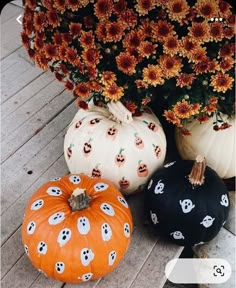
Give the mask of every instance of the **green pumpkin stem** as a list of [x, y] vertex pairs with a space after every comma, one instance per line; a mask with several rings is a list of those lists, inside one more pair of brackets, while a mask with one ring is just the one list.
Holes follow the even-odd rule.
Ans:
[[86, 191], [85, 189], [77, 188], [73, 191], [73, 192], [68, 200], [71, 208], [73, 212], [85, 209], [89, 207], [89, 202], [91, 201], [91, 197], [87, 195]]
[[197, 185], [201, 186], [204, 183], [205, 177], [206, 161], [206, 160], [202, 155], [198, 155], [194, 163], [191, 171], [189, 175], [188, 176], [189, 181], [192, 185], [196, 186]]

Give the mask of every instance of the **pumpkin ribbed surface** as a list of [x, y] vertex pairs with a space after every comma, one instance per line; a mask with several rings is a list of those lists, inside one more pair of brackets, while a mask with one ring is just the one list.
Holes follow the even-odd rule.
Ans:
[[149, 109], [141, 115], [133, 118], [132, 123], [117, 122], [109, 118], [102, 110], [100, 111], [91, 111], [79, 110], [72, 121], [65, 136], [64, 147], [64, 154], [69, 169], [71, 173], [84, 173], [96, 177], [103, 177], [108, 179], [113, 182], [120, 191], [125, 194], [131, 194], [138, 190], [142, 189], [154, 171], [163, 165], [166, 152], [166, 138], [164, 132], [160, 123], [156, 116]]
[[214, 119], [212, 118], [206, 122], [201, 124], [196, 120], [186, 124], [186, 128], [190, 131], [191, 135], [189, 136], [182, 135], [178, 128], [176, 131], [176, 141], [177, 147], [182, 159], [187, 160], [191, 160], [195, 159], [198, 154], [205, 156], [207, 160], [207, 164], [218, 173], [221, 178], [229, 178], [234, 177], [236, 172], [235, 165], [236, 152], [235, 145], [235, 118], [230, 120], [226, 119], [226, 117], [222, 116], [223, 119], [233, 126], [223, 130], [214, 131], [213, 126]]
[[[133, 228], [131, 212], [126, 201], [120, 192], [116, 189], [114, 185], [107, 180], [91, 178], [85, 175], [67, 175], [44, 184], [31, 198], [27, 205], [22, 227], [22, 240], [27, 254], [33, 265], [48, 276], [61, 281], [73, 283], [86, 281], [104, 276], [115, 268], [121, 260], [125, 254], [129, 245]], [[72, 193], [77, 190], [86, 189], [88, 195], [91, 199], [87, 208], [73, 212], [68, 201]]]

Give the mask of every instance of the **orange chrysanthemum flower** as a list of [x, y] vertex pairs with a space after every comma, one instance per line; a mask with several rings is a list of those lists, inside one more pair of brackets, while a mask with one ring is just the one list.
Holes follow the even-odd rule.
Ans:
[[103, 89], [102, 85], [100, 85], [97, 81], [93, 80], [88, 82], [89, 88], [93, 91], [97, 92], [101, 92]]
[[44, 30], [47, 25], [47, 18], [45, 13], [43, 12], [38, 12], [40, 13], [35, 13], [34, 16], [34, 26], [36, 31], [40, 32], [44, 31]]
[[140, 54], [139, 51], [139, 47], [130, 47], [126, 49], [126, 52], [130, 55], [135, 57], [136, 63], [140, 62], [143, 58]]
[[208, 71], [209, 72], [213, 73], [219, 70], [220, 68], [219, 64], [216, 59], [214, 59], [209, 62]]
[[118, 69], [122, 71], [123, 73], [131, 75], [131, 74], [135, 73], [135, 69], [136, 63], [135, 57], [125, 52], [121, 52], [116, 58], [117, 65]]
[[222, 40], [224, 36], [223, 29], [223, 24], [219, 22], [213, 22], [215, 23], [210, 23], [209, 25], [209, 29], [210, 41], [212, 41], [217, 42]]
[[101, 76], [101, 83], [104, 85], [110, 85], [116, 81], [117, 80], [116, 75], [114, 72], [110, 71], [104, 71]]
[[163, 115], [164, 115], [167, 121], [177, 126], [177, 127], [181, 127], [182, 126], [180, 120], [175, 114], [172, 110], [165, 110]]
[[198, 43], [202, 43], [210, 41], [209, 26], [207, 22], [205, 20], [204, 22], [196, 23], [198, 22], [193, 22], [191, 27], [188, 28], [189, 32], [189, 36], [195, 41]]
[[135, 48], [139, 47], [142, 42], [144, 39], [144, 35], [142, 31], [139, 31], [139, 32], [132, 30], [134, 31], [129, 32], [125, 37], [123, 41], [123, 46], [126, 47], [135, 47]]
[[193, 52], [199, 47], [197, 43], [190, 38], [188, 37], [183, 37], [179, 42], [179, 52], [182, 56], [190, 58], [191, 55], [195, 53]]
[[181, 119], [187, 119], [191, 117], [192, 115], [192, 106], [185, 100], [180, 101], [182, 102], [178, 101], [173, 107], [173, 111], [177, 117], [179, 117]]
[[216, 112], [217, 108], [217, 106], [215, 105], [206, 105], [202, 111], [203, 112], [204, 112], [209, 115], [210, 115], [215, 112]]
[[154, 9], [155, 5], [155, 1], [153, 0], [137, 0], [137, 4], [135, 6], [136, 10], [140, 16], [143, 16], [147, 14], [153, 9]]
[[94, 12], [98, 19], [102, 19], [106, 18], [106, 19], [110, 17], [112, 13], [113, 6], [113, 2], [110, 0], [98, 0], [94, 7]]
[[106, 42], [107, 34], [106, 27], [108, 22], [104, 21], [103, 22], [99, 22], [96, 28], [96, 29], [95, 33], [99, 41], [104, 42]]
[[137, 89], [144, 88], [146, 88], [144, 89], [148, 88], [148, 84], [142, 80], [138, 80], [140, 79], [136, 80], [135, 79], [135, 83], [137, 87]]
[[223, 59], [220, 63], [219, 66], [221, 71], [224, 72], [228, 71], [229, 70], [234, 67], [235, 61], [233, 58], [225, 58], [227, 59]]
[[53, 10], [53, 1], [49, 0], [41, 0], [43, 6], [47, 8], [49, 10]]
[[225, 38], [230, 39], [236, 34], [235, 28], [231, 27], [226, 27], [223, 32]]
[[201, 104], [197, 103], [193, 103], [195, 104], [191, 104], [191, 111], [192, 115], [199, 114], [201, 106]]
[[122, 24], [117, 22], [110, 22], [107, 26], [106, 32], [107, 30], [107, 36], [106, 41], [109, 42], [115, 42], [120, 41], [122, 37], [124, 32]]
[[127, 2], [124, 0], [120, 0], [117, 2], [115, 2], [113, 8], [115, 13], [119, 15], [120, 14], [125, 11], [127, 6]]
[[144, 38], [144, 39], [149, 38], [151, 38], [153, 34], [153, 29], [154, 21], [150, 21], [149, 19], [143, 19], [145, 20], [141, 20], [140, 30], [143, 32]]
[[48, 70], [48, 64], [49, 60], [48, 60], [43, 52], [40, 52], [36, 54], [35, 55], [34, 59], [37, 65], [41, 68], [45, 70]]
[[148, 58], [153, 54], [155, 54], [157, 46], [157, 44], [153, 44], [152, 42], [147, 41], [143, 41], [138, 48], [138, 50], [141, 56], [144, 57]]
[[51, 10], [47, 12], [47, 16], [48, 22], [52, 27], [56, 28], [55, 27], [59, 26], [61, 19], [55, 10]]
[[66, 7], [66, 0], [54, 0], [53, 3], [54, 1], [53, 5], [56, 10], [62, 13], [63, 12], [65, 11]]
[[128, 9], [126, 10], [119, 15], [118, 22], [122, 23], [123, 27], [129, 29], [133, 28], [137, 25], [138, 17], [137, 19], [137, 15], [132, 9]]
[[154, 65], [148, 64], [148, 66], [143, 69], [143, 81], [144, 81], [149, 84], [155, 87], [158, 85], [162, 85], [164, 82], [163, 75], [161, 69], [158, 65]]
[[169, 55], [173, 56], [178, 53], [179, 53], [179, 45], [178, 38], [175, 36], [170, 36], [168, 37], [167, 37], [163, 44], [163, 52], [166, 54], [171, 54]]
[[234, 56], [234, 54], [235, 44], [231, 44], [227, 42], [220, 48], [219, 52], [219, 56], [223, 58], [230, 58]]
[[36, 49], [42, 49], [44, 46], [44, 42], [42, 38], [37, 36], [34, 41], [34, 45]]
[[80, 82], [82, 83], [77, 84], [73, 92], [75, 97], [88, 98], [91, 92], [90, 88], [89, 87], [88, 83], [84, 82]]
[[27, 50], [30, 48], [30, 39], [26, 33], [24, 32], [26, 31], [22, 31], [21, 34], [21, 39], [24, 46]]
[[159, 63], [164, 76], [164, 77], [168, 79], [174, 77], [178, 76], [180, 72], [183, 65], [180, 58], [176, 56], [171, 56], [163, 54], [159, 58]]
[[219, 13], [218, 5], [218, 1], [206, 0], [199, 0], [195, 3], [194, 7], [198, 15], [199, 16], [203, 17], [208, 20], [215, 17], [218, 17]]
[[82, 28], [82, 24], [78, 23], [70, 23], [69, 27], [70, 31], [70, 34], [74, 36], [75, 37], [80, 35], [81, 33]]
[[182, 22], [182, 19], [184, 19], [188, 13], [190, 8], [188, 4], [185, 0], [170, 0], [172, 1], [167, 1], [166, 4], [169, 14], [170, 19], [174, 21]]
[[188, 58], [189, 58], [189, 60], [195, 63], [197, 63], [203, 61], [207, 56], [207, 54], [206, 47], [197, 46], [197, 47], [194, 51], [194, 52], [190, 54]]
[[112, 83], [111, 85], [105, 86], [103, 93], [104, 97], [105, 97], [114, 101], [118, 101], [124, 94], [124, 90], [123, 87], [120, 87], [115, 84], [117, 83]]
[[218, 98], [216, 97], [211, 97], [208, 101], [210, 105], [217, 105], [218, 103]]
[[181, 73], [177, 78], [176, 83], [176, 85], [182, 88], [182, 87], [187, 86], [191, 86], [192, 83], [195, 78], [195, 77], [194, 73], [189, 74], [185, 73]]
[[77, 60], [78, 56], [77, 50], [76, 49], [72, 47], [68, 47], [66, 50], [66, 54], [65, 57], [66, 61], [67, 61], [73, 65], [76, 65]]
[[100, 54], [99, 50], [95, 48], [90, 48], [85, 50], [84, 50], [82, 54], [82, 58], [87, 66], [96, 66], [99, 62], [102, 57]]
[[66, 57], [67, 53], [67, 48], [69, 47], [65, 46], [59, 46], [58, 49], [58, 53], [59, 57], [63, 60], [66, 60], [67, 62], [67, 55]]
[[36, 7], [37, 1], [35, 0], [28, 0], [26, 4], [31, 10], [34, 10]]
[[228, 90], [232, 89], [233, 81], [234, 83], [234, 78], [229, 76], [228, 74], [224, 74], [219, 72], [215, 75], [212, 75], [211, 78], [210, 86], [213, 86], [213, 91], [225, 93]]
[[83, 31], [80, 38], [79, 39], [80, 43], [83, 48], [89, 48], [94, 47], [95, 43], [95, 41], [94, 36], [92, 31], [85, 32]]
[[153, 25], [153, 34], [154, 38], [161, 42], [163, 42], [166, 38], [167, 37], [176, 34], [176, 32], [174, 30], [174, 26], [170, 24], [170, 23], [165, 20], [159, 20], [158, 22]]
[[60, 34], [57, 30], [57, 33], [56, 31], [52, 37], [53, 43], [58, 45], [62, 45], [63, 41], [63, 39], [61, 33]]

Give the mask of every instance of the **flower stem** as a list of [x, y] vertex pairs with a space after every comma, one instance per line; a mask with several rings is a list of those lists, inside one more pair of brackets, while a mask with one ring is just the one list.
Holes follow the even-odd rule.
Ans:
[[71, 208], [73, 212], [85, 209], [89, 207], [89, 202], [90, 202], [92, 198], [89, 196], [87, 194], [85, 189], [77, 188], [73, 191], [73, 192], [68, 200]]

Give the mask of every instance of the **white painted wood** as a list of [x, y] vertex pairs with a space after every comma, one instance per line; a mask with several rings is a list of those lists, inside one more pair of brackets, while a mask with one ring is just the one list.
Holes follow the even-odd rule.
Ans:
[[226, 229], [235, 235], [236, 235], [236, 209], [236, 200], [235, 195], [236, 197], [235, 191], [231, 191], [229, 192], [230, 200], [230, 209], [229, 213], [228, 218], [224, 226]]
[[1, 21], [1, 25], [6, 22], [10, 19], [12, 18], [16, 19], [18, 16], [22, 14], [22, 9], [18, 7], [17, 8], [14, 4], [13, 6], [12, 3], [7, 3], [9, 4], [6, 4], [3, 8], [1, 12], [1, 17], [0, 15]]
[[48, 103], [39, 111], [25, 123], [7, 137], [7, 140], [2, 142], [2, 161], [4, 161], [18, 149], [28, 141], [35, 135], [57, 115], [61, 111], [74, 100], [72, 95], [67, 92], [63, 92], [63, 93], [55, 97], [52, 101]]
[[[5, 143], [9, 143], [9, 137], [11, 140], [11, 135], [28, 120], [29, 120], [39, 111], [44, 108], [44, 106], [51, 102], [57, 96], [61, 94], [64, 89], [64, 85], [56, 80], [48, 84], [36, 94], [32, 93], [32, 94], [28, 101], [21, 106], [13, 113], [2, 119], [2, 127], [1, 136]], [[64, 96], [67, 97], [67, 95]]]
[[21, 0], [15, 0], [11, 2], [13, 4], [20, 7], [23, 7], [23, 1]]
[[[1, 59], [3, 59], [21, 46], [21, 43], [20, 34], [22, 30], [22, 26], [16, 21], [15, 17], [13, 17], [8, 20], [1, 25]], [[20, 11], [22, 11], [19, 13], [24, 13], [22, 8], [15, 7]]]
[[41, 90], [55, 79], [54, 75], [50, 72], [49, 71], [47, 72], [42, 74], [13, 96], [6, 101], [1, 105], [1, 116], [2, 120], [18, 109], [33, 96], [41, 91]]

